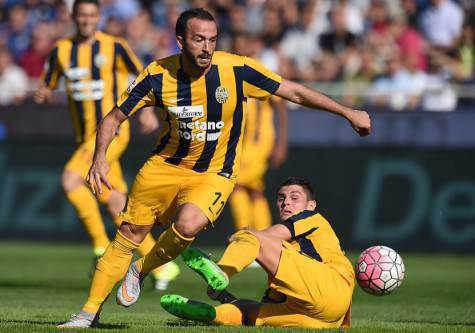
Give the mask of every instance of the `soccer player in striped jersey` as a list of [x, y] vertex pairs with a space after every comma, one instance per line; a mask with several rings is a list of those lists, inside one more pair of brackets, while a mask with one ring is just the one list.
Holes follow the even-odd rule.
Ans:
[[[65, 79], [70, 111], [76, 136], [77, 149], [65, 166], [62, 176], [62, 185], [68, 199], [75, 208], [79, 217], [92, 240], [95, 258], [102, 256], [109, 243], [97, 201], [84, 181], [92, 161], [97, 125], [114, 106], [120, 94], [127, 87], [129, 75], [137, 76], [142, 69], [142, 65], [125, 41], [98, 31], [100, 12], [98, 0], [76, 0], [73, 6], [73, 16], [77, 32], [74, 36], [59, 40], [52, 51], [40, 85], [34, 96], [37, 103], [43, 103], [49, 100], [61, 77]], [[107, 210], [117, 225], [121, 222], [117, 217], [125, 205], [127, 185], [123, 178], [119, 159], [129, 143], [129, 122], [124, 122], [117, 130], [107, 158], [111, 166], [110, 177], [112, 188], [99, 196], [99, 200], [106, 205]], [[152, 108], [148, 108], [141, 116], [143, 127], [150, 131], [157, 127], [159, 123], [153, 123], [154, 117]], [[145, 255], [153, 246], [155, 242], [151, 236], [147, 236], [139, 251]], [[156, 279], [160, 279], [165, 272], [158, 268], [153, 274]], [[176, 272], [177, 268], [169, 267]], [[144, 119], [149, 120], [145, 124]]]
[[256, 259], [268, 274], [268, 288], [261, 302], [239, 300], [225, 290], [220, 292], [214, 291], [207, 293], [224, 304], [214, 307], [205, 303], [193, 301], [178, 295], [164, 295], [161, 299], [162, 306], [169, 312], [179, 317], [223, 325], [244, 325], [315, 328], [348, 328], [350, 324], [350, 312], [352, 296], [355, 285], [355, 278], [353, 266], [342, 250], [338, 239], [329, 222], [318, 212], [313, 190], [309, 182], [300, 177], [291, 177], [281, 184], [276, 201], [280, 222], [263, 231], [252, 229], [238, 231], [230, 238], [230, 242], [217, 266], [199, 250], [190, 248], [183, 252], [183, 257], [188, 265], [212, 283], [211, 279], [224, 275], [228, 279], [238, 273]]
[[[153, 105], [166, 115], [166, 124], [159, 139], [155, 153], [145, 163], [137, 175], [128, 198], [126, 209], [121, 213], [122, 223], [115, 237], [98, 263], [87, 300], [79, 314], [73, 317], [60, 327], [89, 327], [96, 323], [103, 304], [117, 282], [125, 276], [117, 295], [118, 304], [129, 306], [136, 302], [139, 296], [141, 280], [153, 269], [177, 257], [195, 238], [198, 233], [217, 219], [233, 189], [239, 170], [247, 98], [267, 98], [274, 94], [283, 98], [310, 108], [327, 110], [345, 118], [360, 136], [368, 134], [371, 127], [367, 112], [353, 110], [337, 103], [316, 91], [282, 78], [264, 67], [256, 60], [223, 52], [214, 52], [218, 35], [216, 22], [210, 13], [202, 9], [190, 9], [181, 14], [176, 23], [176, 38], [181, 50], [179, 54], [152, 62], [124, 92], [114, 108], [102, 121], [98, 130], [93, 163], [86, 178], [93, 190], [102, 193], [104, 187], [113, 188], [108, 179], [109, 164], [105, 155], [119, 125], [143, 107]], [[130, 265], [133, 253], [156, 222], [169, 226], [160, 236], [152, 250], [144, 257]], [[217, 285], [226, 285], [227, 281], [216, 281]]]

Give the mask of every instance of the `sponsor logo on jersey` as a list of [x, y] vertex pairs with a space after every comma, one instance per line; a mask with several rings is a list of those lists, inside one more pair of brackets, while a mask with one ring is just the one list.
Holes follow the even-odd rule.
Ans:
[[178, 136], [187, 140], [204, 142], [205, 141], [214, 141], [218, 140], [222, 133], [221, 130], [224, 126], [224, 121], [214, 122], [196, 121], [192, 122], [178, 121]]
[[171, 115], [178, 119], [186, 118], [190, 118], [203, 117], [204, 115], [204, 110], [203, 105], [196, 105], [194, 106], [168, 106], [168, 110]]

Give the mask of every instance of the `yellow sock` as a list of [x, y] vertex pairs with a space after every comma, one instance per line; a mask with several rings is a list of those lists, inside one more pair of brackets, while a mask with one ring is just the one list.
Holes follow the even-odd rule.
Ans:
[[227, 304], [223, 304], [215, 307], [216, 315], [215, 319], [212, 322], [216, 324], [223, 325], [244, 325], [244, 318], [243, 314], [239, 308], [235, 305], [228, 303]]
[[111, 242], [103, 256], [99, 259], [90, 289], [87, 301], [82, 310], [91, 313], [97, 313], [104, 302], [110, 293], [115, 284], [124, 276], [130, 264], [133, 255], [133, 251], [138, 248], [138, 244], [128, 239], [118, 231], [117, 232], [115, 239]]
[[247, 192], [244, 188], [236, 188], [233, 192], [229, 199], [231, 212], [236, 230], [241, 230], [245, 228], [250, 226], [252, 218], [252, 204], [249, 196]]
[[[138, 250], [142, 257], [148, 254], [153, 248], [156, 242], [155, 241], [150, 233], [149, 233], [142, 242]], [[164, 266], [159, 266], [151, 271], [151, 273], [155, 276], [156, 276], [162, 271]]]
[[[138, 249], [138, 251], [142, 257], [149, 253], [155, 244], [155, 241], [151, 234], [152, 233], [148, 233], [140, 245]], [[119, 227], [121, 225], [122, 221], [121, 217], [118, 215], [113, 219], [115, 224]], [[153, 275], [156, 276], [163, 270], [163, 267], [156, 267], [158, 268], [152, 270]]]
[[141, 269], [141, 273], [146, 274], [157, 267], [161, 266], [177, 257], [187, 246], [193, 242], [194, 238], [189, 238], [182, 236], [175, 228], [173, 223], [169, 228], [162, 233], [158, 239], [152, 250], [139, 261], [139, 265]]
[[236, 233], [234, 239], [227, 247], [222, 257], [218, 263], [219, 266], [226, 274], [230, 278], [235, 274], [241, 271], [255, 260], [259, 254], [260, 244], [256, 236], [249, 231], [245, 230], [241, 230]]
[[84, 184], [72, 191], [66, 193], [67, 198], [75, 208], [79, 218], [83, 224], [89, 236], [91, 237], [95, 251], [100, 252], [100, 249], [104, 249], [108, 246], [109, 240], [102, 219], [97, 201], [92, 193]]
[[266, 229], [272, 225], [272, 219], [270, 209], [266, 198], [262, 195], [255, 198], [252, 202], [252, 215], [253, 213], [252, 223], [251, 227], [257, 230], [262, 230]]

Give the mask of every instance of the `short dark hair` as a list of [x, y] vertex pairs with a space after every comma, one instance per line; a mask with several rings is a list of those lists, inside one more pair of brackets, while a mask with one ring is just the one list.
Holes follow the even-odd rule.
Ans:
[[181, 36], [179, 37], [185, 38], [187, 24], [188, 20], [195, 18], [202, 20], [216, 22], [214, 18], [210, 12], [202, 8], [192, 8], [181, 13], [181, 14], [177, 20], [176, 25], [176, 36]]
[[77, 12], [79, 5], [84, 3], [93, 4], [100, 8], [100, 4], [99, 0], [75, 0], [73, 4], [72, 11], [72, 15], [75, 16]]
[[279, 187], [279, 191], [283, 186], [297, 185], [302, 187], [307, 196], [308, 201], [313, 200], [315, 200], [315, 194], [312, 186], [309, 181], [302, 177], [294, 176], [287, 178]]

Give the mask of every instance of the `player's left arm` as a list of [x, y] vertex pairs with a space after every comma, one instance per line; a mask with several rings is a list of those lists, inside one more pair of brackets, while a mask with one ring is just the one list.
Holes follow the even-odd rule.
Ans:
[[359, 135], [364, 136], [370, 134], [371, 130], [371, 120], [367, 112], [352, 109], [340, 104], [321, 93], [298, 83], [283, 79], [275, 93], [274, 94], [290, 101], [312, 109], [319, 109], [331, 112], [346, 118], [350, 123], [353, 128]]

